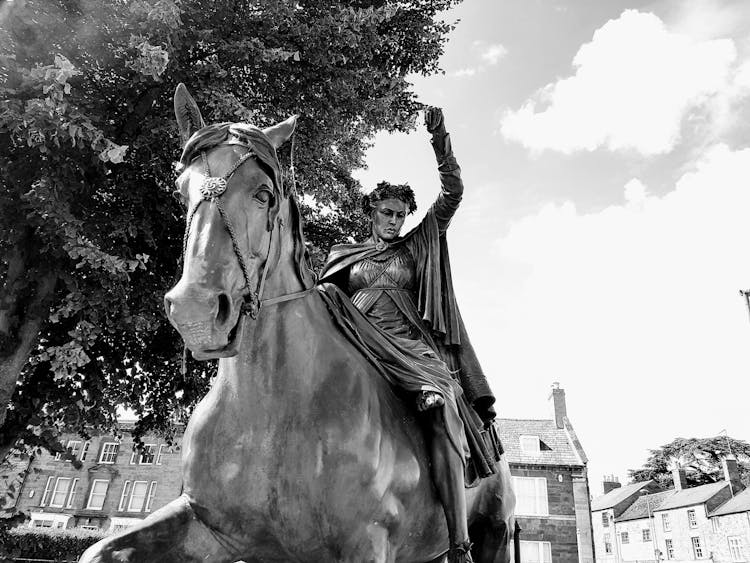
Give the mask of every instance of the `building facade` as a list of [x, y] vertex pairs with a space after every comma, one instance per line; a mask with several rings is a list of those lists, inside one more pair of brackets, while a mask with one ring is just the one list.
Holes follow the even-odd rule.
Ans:
[[750, 489], [746, 489], [735, 494], [724, 504], [710, 513], [709, 517], [711, 522], [711, 532], [707, 537], [708, 548], [716, 563], [736, 562], [750, 562]]
[[587, 459], [568, 417], [564, 390], [554, 383], [550, 399], [555, 418], [548, 420], [524, 419], [499, 419], [501, 438], [510, 467], [517, 499], [516, 515], [521, 528], [521, 560], [525, 563], [590, 563], [594, 561], [587, 471], [586, 467]]
[[680, 563], [704, 560], [714, 563], [749, 562], [747, 549], [750, 544], [750, 497], [741, 484], [735, 460], [724, 460], [724, 480], [695, 487], [687, 487], [684, 470], [678, 468], [673, 471], [673, 488], [662, 491], [657, 490], [655, 483], [650, 481], [615, 488], [592, 502], [592, 515], [597, 561], [609, 563], [674, 561]]
[[122, 438], [112, 435], [93, 436], [89, 441], [75, 435], [64, 435], [62, 441], [67, 447], [68, 454], [51, 454], [45, 451], [33, 457], [15, 503], [16, 509], [27, 515], [27, 524], [32, 527], [65, 528], [78, 528], [113, 531], [132, 525], [175, 498], [181, 493], [181, 463], [179, 451], [179, 435], [175, 437], [176, 442], [169, 444], [154, 435], [143, 437], [143, 447], [138, 449], [128, 431], [133, 426], [121, 425]]

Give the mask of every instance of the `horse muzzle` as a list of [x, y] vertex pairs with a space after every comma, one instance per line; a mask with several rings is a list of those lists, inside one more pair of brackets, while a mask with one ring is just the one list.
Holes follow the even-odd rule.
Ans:
[[203, 360], [235, 356], [238, 352], [244, 326], [244, 315], [240, 315], [242, 298], [232, 299], [227, 293], [184, 289], [179, 284], [166, 294], [164, 300], [166, 313], [171, 323], [181, 335], [186, 345], [191, 351], [195, 359]]

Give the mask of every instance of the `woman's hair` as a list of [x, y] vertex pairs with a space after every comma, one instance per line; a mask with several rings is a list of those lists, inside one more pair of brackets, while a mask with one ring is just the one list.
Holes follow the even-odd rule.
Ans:
[[368, 194], [365, 194], [362, 199], [362, 210], [369, 217], [377, 202], [388, 199], [398, 199], [405, 203], [409, 214], [413, 213], [417, 209], [414, 192], [408, 184], [394, 184], [384, 181], [377, 184], [377, 187]]

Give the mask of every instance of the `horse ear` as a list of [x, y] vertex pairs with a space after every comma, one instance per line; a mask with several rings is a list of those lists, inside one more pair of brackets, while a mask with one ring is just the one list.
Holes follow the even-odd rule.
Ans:
[[295, 130], [298, 115], [293, 115], [293, 116], [284, 121], [263, 130], [263, 132], [270, 140], [273, 146], [277, 149], [289, 139]]
[[194, 99], [190, 94], [184, 84], [180, 83], [175, 90], [174, 99], [174, 110], [183, 146], [191, 136], [198, 130], [206, 126], [199, 109]]

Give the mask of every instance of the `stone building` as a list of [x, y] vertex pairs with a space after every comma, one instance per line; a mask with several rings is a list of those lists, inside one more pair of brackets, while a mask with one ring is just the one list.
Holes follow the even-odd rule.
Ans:
[[499, 419], [499, 425], [501, 438], [510, 467], [517, 499], [516, 515], [521, 528], [521, 558], [524, 563], [590, 563], [594, 562], [587, 470], [587, 458], [568, 418], [564, 390], [555, 382], [550, 398], [553, 413], [553, 419]]
[[735, 562], [745, 562], [750, 561], [750, 489], [746, 489], [734, 495], [729, 501], [710, 513], [710, 518], [712, 526], [711, 533], [708, 537], [708, 549], [716, 563]]
[[724, 461], [724, 480], [695, 487], [687, 487], [684, 469], [677, 468], [673, 472], [673, 488], [661, 492], [652, 480], [615, 488], [592, 502], [592, 514], [597, 562], [608, 563], [673, 561], [679, 563], [705, 559], [716, 563], [745, 561], [745, 551], [749, 540], [750, 518], [746, 529], [743, 518], [748, 519], [746, 500], [739, 478], [736, 461], [731, 458]]
[[88, 441], [76, 435], [65, 435], [62, 440], [68, 450], [68, 455], [52, 454], [45, 451], [33, 458], [15, 503], [16, 509], [26, 514], [28, 525], [34, 527], [102, 529], [112, 531], [131, 525], [177, 497], [181, 492], [181, 461], [179, 451], [180, 433], [175, 438], [175, 444], [167, 444], [164, 439], [152, 435], [143, 437], [143, 447], [137, 450], [129, 431], [133, 426], [125, 424], [120, 427], [122, 438], [111, 435], [94, 436]]

